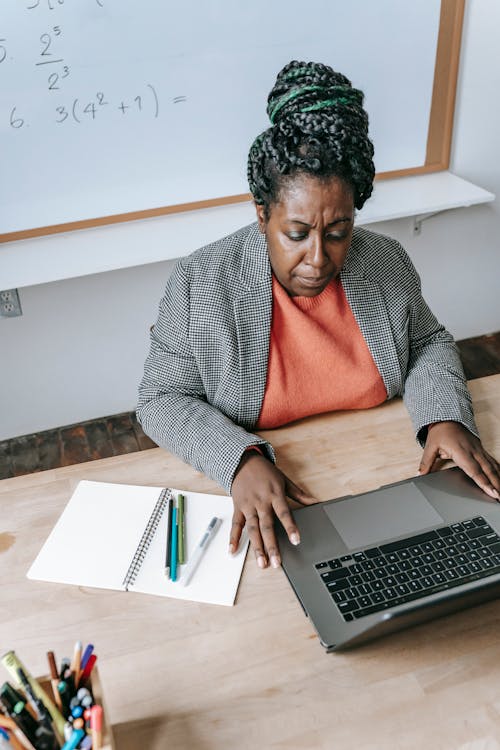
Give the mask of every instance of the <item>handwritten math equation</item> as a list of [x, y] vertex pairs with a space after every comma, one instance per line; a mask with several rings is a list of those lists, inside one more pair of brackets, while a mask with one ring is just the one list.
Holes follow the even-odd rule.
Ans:
[[[131, 97], [125, 101], [110, 101], [103, 92], [96, 92], [95, 97], [89, 100], [80, 100], [76, 98], [71, 102], [59, 105], [55, 107], [54, 123], [60, 124], [69, 121], [79, 124], [85, 121], [93, 121], [99, 118], [108, 109], [117, 109], [124, 116], [133, 112], [150, 112], [155, 119], [159, 114], [159, 103], [155, 88], [150, 84], [146, 84], [144, 92]], [[15, 106], [10, 113], [10, 126], [18, 130], [28, 124]], [[176, 97], [176, 99], [185, 99], [185, 97]], [[147, 93], [153, 95], [148, 98]]]
[[[78, 124], [103, 121], [113, 112], [119, 112], [121, 117], [125, 120], [136, 114], [157, 119], [160, 113], [160, 103], [157, 90], [152, 83], [147, 82], [125, 96], [117, 96], [111, 91], [97, 91], [91, 96], [75, 96], [72, 90], [72, 65], [63, 55], [63, 45], [65, 37], [63, 24], [55, 25], [46, 24], [39, 29], [38, 46], [33, 65], [37, 82], [48, 95], [52, 121], [57, 126], [67, 123]], [[37, 125], [36, 121], [30, 122], [30, 115], [23, 108], [22, 103], [12, 102], [5, 112], [0, 112], [0, 124], [7, 122], [14, 131]], [[15, 63], [14, 55], [11, 51], [14, 46], [7, 37], [2, 37], [0, 28], [0, 82], [3, 70]], [[43, 8], [52, 11], [65, 4], [65, 0], [26, 0], [25, 11], [32, 11]], [[170, 97], [170, 103], [176, 105], [187, 101], [187, 96]], [[106, 0], [88, 0], [103, 8]]]
[[[65, 4], [65, 0], [32, 0], [31, 3], [27, 4], [26, 7], [27, 10], [33, 10], [40, 7], [44, 8], [44, 7], [50, 10], [55, 10], [58, 6], [62, 6]], [[104, 7], [104, 0], [95, 0], [98, 6]]]

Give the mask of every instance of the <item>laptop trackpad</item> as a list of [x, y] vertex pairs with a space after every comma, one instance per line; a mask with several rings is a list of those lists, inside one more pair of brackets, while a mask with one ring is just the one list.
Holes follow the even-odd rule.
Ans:
[[410, 536], [430, 527], [441, 525], [444, 521], [414, 483], [410, 482], [396, 487], [383, 489], [329, 504], [324, 507], [325, 512], [348, 548], [355, 548], [378, 544], [402, 535]]

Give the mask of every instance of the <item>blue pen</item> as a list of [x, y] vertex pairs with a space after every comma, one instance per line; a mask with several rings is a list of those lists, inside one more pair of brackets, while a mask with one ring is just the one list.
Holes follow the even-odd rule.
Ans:
[[87, 663], [89, 658], [91, 655], [93, 651], [93, 644], [88, 644], [82, 656], [80, 664], [80, 669], [82, 672]]
[[74, 750], [78, 747], [86, 732], [82, 729], [73, 730], [73, 731], [69, 739], [63, 746], [61, 750]]
[[171, 559], [170, 574], [171, 580], [175, 582], [177, 579], [177, 537], [178, 533], [177, 526], [177, 508], [173, 506], [172, 513], [172, 525], [171, 548]]

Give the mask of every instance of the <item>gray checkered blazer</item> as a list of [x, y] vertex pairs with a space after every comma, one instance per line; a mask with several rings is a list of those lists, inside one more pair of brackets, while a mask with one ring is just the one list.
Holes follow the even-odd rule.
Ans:
[[[179, 260], [167, 284], [156, 324], [151, 333], [151, 345], [139, 391], [137, 415], [144, 430], [153, 440], [221, 484], [228, 492], [243, 452], [250, 445], [259, 444], [274, 461], [273, 447], [251, 432], [258, 420], [266, 382], [272, 308], [272, 279], [266, 240], [254, 223]], [[387, 389], [388, 399], [402, 394], [421, 445], [429, 423], [442, 420], [457, 420], [477, 435], [469, 394], [457, 350], [450, 334], [436, 320], [421, 295], [420, 280], [408, 256], [397, 241], [356, 227], [341, 278], [346, 296]]]

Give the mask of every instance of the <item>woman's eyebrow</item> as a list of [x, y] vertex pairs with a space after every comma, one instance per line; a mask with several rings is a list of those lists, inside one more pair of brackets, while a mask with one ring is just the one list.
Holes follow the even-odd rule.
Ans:
[[[334, 220], [334, 221], [328, 223], [327, 226], [331, 226], [335, 225], [339, 223], [348, 222], [352, 222], [352, 216], [345, 216]], [[286, 223], [296, 223], [308, 227], [312, 226], [310, 224], [300, 219], [296, 218], [288, 218]]]

